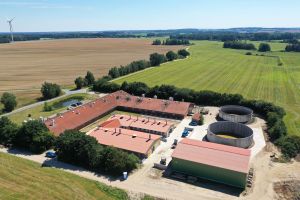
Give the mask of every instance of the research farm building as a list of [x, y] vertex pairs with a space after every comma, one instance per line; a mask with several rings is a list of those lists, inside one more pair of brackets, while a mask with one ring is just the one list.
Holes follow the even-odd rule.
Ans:
[[247, 149], [243, 149], [229, 146], [196, 140], [188, 139], [183, 139], [178, 145], [174, 151], [172, 155], [172, 160], [171, 164], [173, 170], [193, 176], [229, 185], [240, 188], [245, 188], [246, 184], [246, 180], [249, 168], [250, 155], [251, 151]]

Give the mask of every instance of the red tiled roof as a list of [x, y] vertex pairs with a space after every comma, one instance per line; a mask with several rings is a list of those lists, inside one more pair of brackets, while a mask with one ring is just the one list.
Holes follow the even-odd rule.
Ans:
[[171, 122], [166, 120], [159, 120], [151, 118], [150, 117], [146, 118], [138, 116], [121, 115], [117, 114], [119, 115], [114, 115], [109, 118], [111, 120], [115, 119], [119, 121], [120, 125], [118, 127], [122, 126], [125, 127], [137, 128], [144, 129], [152, 131], [155, 131], [167, 134], [168, 132], [174, 124], [174, 123]]
[[[156, 135], [149, 134], [137, 131], [119, 128], [100, 128], [94, 130], [89, 133], [89, 135], [97, 139], [97, 141], [101, 144], [108, 146], [113, 146], [117, 148], [137, 153], [140, 153], [146, 155], [148, 151], [154, 143], [156, 141], [160, 139], [160, 136]], [[149, 139], [149, 136], [151, 136], [151, 139]]]
[[199, 121], [201, 117], [200, 113], [195, 113], [194, 115], [193, 113], [192, 119], [196, 121]]
[[[71, 129], [75, 129], [80, 128], [90, 122], [94, 120], [98, 117], [110, 111], [115, 109], [119, 106], [138, 109], [149, 110], [160, 112], [171, 113], [184, 116], [187, 114], [191, 103], [183, 102], [171, 101], [167, 101], [159, 99], [145, 98], [141, 101], [137, 101], [140, 97], [133, 96], [123, 91], [118, 91], [98, 99], [94, 101], [83, 105], [73, 109], [64, 113], [59, 116], [52, 118], [46, 120], [45, 123], [49, 130], [58, 135], [66, 130]], [[53, 119], [54, 121], [54, 125], [52, 125]], [[130, 100], [128, 101], [128, 97]]]
[[184, 116], [188, 114], [189, 106], [190, 108], [191, 103], [185, 102], [174, 101], [166, 100], [151, 98], [144, 97], [132, 96], [127, 93], [123, 91], [118, 91], [118, 93], [113, 94], [119, 97], [117, 100], [119, 106], [128, 107], [130, 108], [141, 109], [152, 111], [162, 112], [172, 114], [180, 115]]
[[244, 173], [248, 173], [249, 167], [249, 163], [251, 151], [250, 150], [213, 143], [195, 140], [185, 138], [178, 144], [172, 155], [173, 158], [181, 159], [212, 166], [226, 169], [230, 170]]

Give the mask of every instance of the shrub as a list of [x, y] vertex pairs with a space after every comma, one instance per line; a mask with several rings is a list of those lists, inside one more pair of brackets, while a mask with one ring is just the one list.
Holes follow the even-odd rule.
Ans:
[[4, 106], [4, 111], [9, 112], [11, 112], [17, 105], [17, 103], [15, 95], [11, 93], [5, 92], [4, 92], [1, 98], [1, 102]]
[[300, 153], [300, 137], [298, 136], [294, 136], [295, 135], [291, 136], [286, 136], [281, 138], [274, 143], [279, 146], [283, 155], [288, 158], [292, 158], [296, 156]]
[[43, 111], [45, 112], [49, 112], [53, 110], [53, 107], [52, 106], [47, 103], [49, 102], [45, 102], [44, 104]]
[[184, 58], [190, 55], [190, 54], [186, 49], [182, 49], [178, 51], [178, 55], [185, 57]]
[[50, 99], [54, 98], [58, 96], [62, 93], [60, 86], [56, 84], [52, 83], [45, 82], [42, 86], [41, 91], [42, 94], [44, 99]]
[[252, 52], [246, 52], [245, 55], [252, 55]]

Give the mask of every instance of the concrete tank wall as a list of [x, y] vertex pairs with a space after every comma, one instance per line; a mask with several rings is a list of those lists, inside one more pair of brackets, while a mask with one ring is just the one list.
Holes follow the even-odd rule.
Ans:
[[[207, 137], [208, 141], [216, 143], [228, 145], [243, 148], [247, 148], [251, 146], [253, 142], [253, 133], [252, 129], [245, 125], [233, 122], [224, 121], [222, 122], [217, 122], [210, 124], [207, 130]], [[235, 139], [230, 138], [226, 138], [216, 135], [219, 133], [223, 133], [231, 134], [234, 136], [239, 137]]]
[[222, 106], [219, 111], [219, 117], [226, 121], [228, 121], [240, 123], [245, 123], [251, 121], [253, 116], [253, 110], [250, 109], [246, 107], [233, 105], [229, 105], [225, 106]]

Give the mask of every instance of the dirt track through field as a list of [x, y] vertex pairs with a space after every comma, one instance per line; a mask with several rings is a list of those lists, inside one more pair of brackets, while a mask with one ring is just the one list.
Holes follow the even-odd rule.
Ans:
[[73, 84], [74, 79], [78, 76], [84, 76], [87, 70], [91, 70], [97, 78], [107, 73], [110, 68], [114, 66], [125, 65], [135, 60], [144, 59], [148, 59], [149, 55], [154, 52], [165, 53], [170, 50], [177, 50], [183, 47], [178, 46], [155, 46], [151, 45], [151, 40], [141, 39], [67, 39], [65, 40], [31, 41], [29, 42], [18, 42], [11, 44], [0, 44], [0, 91], [19, 90], [26, 90], [35, 88], [39, 88], [44, 81], [50, 81], [66, 85]]

